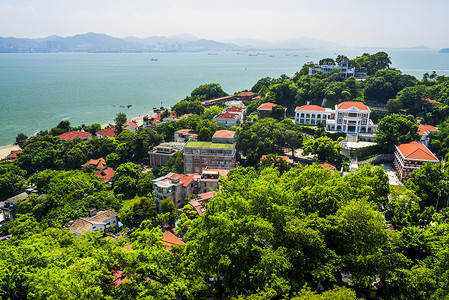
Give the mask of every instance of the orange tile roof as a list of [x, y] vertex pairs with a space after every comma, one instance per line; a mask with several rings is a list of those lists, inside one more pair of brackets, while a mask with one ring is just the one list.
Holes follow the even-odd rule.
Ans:
[[98, 158], [100, 159], [91, 159], [84, 164], [83, 166], [86, 166], [91, 165], [96, 167], [96, 168], [101, 170], [102, 169], [106, 168], [107, 166], [105, 159], [102, 157]]
[[[284, 160], [289, 163], [294, 163], [294, 161], [287, 156], [276, 155], [276, 158], [280, 158]], [[263, 162], [263, 158], [264, 160], [267, 156], [268, 155], [263, 155], [260, 160], [260, 164], [261, 163]]]
[[99, 177], [102, 177], [105, 182], [109, 182], [113, 176], [114, 176], [115, 172], [112, 168], [107, 168], [100, 171], [97, 171], [95, 175]]
[[212, 138], [226, 138], [233, 139], [235, 137], [235, 133], [234, 131], [226, 130], [219, 130], [215, 132]]
[[89, 138], [91, 135], [90, 133], [82, 131], [71, 131], [57, 136], [62, 140], [66, 140], [64, 141], [72, 140], [76, 138], [85, 139]]
[[202, 200], [200, 201], [205, 201], [210, 199], [213, 198], [214, 198], [214, 193], [215, 192], [211, 191], [209, 192], [198, 194], [198, 197]]
[[294, 110], [301, 111], [325, 111], [325, 108], [321, 107], [322, 106], [312, 105], [304, 105], [299, 107], [298, 107]]
[[337, 170], [336, 166], [333, 165], [326, 162], [322, 163], [317, 164], [320, 165], [318, 166], [324, 169], [329, 169], [333, 172]]
[[412, 141], [412, 142], [402, 144], [398, 146], [397, 147], [398, 151], [401, 153], [404, 158], [412, 160], [438, 161], [438, 160], [435, 156], [425, 145], [421, 143], [416, 141]]
[[337, 105], [337, 109], [349, 109], [353, 107], [354, 107], [360, 110], [364, 110], [368, 111], [369, 109], [363, 102], [355, 101], [346, 101]]
[[258, 94], [251, 92], [241, 92], [236, 95], [238, 96], [242, 96], [240, 97], [249, 96], [255, 96]]
[[418, 134], [422, 135], [427, 134], [431, 131], [439, 131], [438, 128], [435, 127], [431, 125], [427, 125], [419, 124], [418, 130]]
[[162, 242], [166, 244], [168, 246], [165, 248], [170, 249], [176, 245], [185, 245], [185, 244], [182, 240], [177, 237], [172, 233], [169, 231], [167, 231], [163, 233]]
[[258, 108], [258, 110], [272, 110], [273, 107], [277, 105], [276, 104], [268, 102], [261, 104]]
[[421, 98], [421, 100], [429, 103], [438, 103], [438, 101], [429, 99], [430, 98]]

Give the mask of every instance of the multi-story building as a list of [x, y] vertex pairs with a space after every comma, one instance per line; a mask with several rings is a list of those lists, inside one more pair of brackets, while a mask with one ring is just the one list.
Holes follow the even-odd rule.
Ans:
[[332, 130], [340, 131], [350, 133], [372, 133], [374, 130], [374, 125], [370, 119], [370, 114], [371, 110], [362, 102], [354, 101], [345, 101], [335, 106], [335, 119], [327, 119], [327, 129]]
[[340, 131], [348, 133], [373, 133], [376, 127], [376, 126], [370, 119], [370, 113], [371, 111], [363, 102], [353, 101], [345, 101], [335, 106], [335, 109], [324, 108], [316, 105], [306, 105], [296, 108], [295, 113], [295, 123], [302, 125], [316, 125], [320, 121], [325, 124], [327, 130], [332, 131]]
[[149, 153], [149, 165], [154, 171], [166, 164], [169, 158], [173, 157], [176, 153], [183, 150], [185, 143], [173, 142], [164, 142], [157, 146], [151, 151], [147, 153]]
[[199, 172], [206, 168], [219, 169], [232, 169], [236, 167], [236, 153], [235, 144], [226, 143], [204, 142], [188, 142], [184, 148], [184, 173]]
[[216, 121], [217, 125], [219, 126], [223, 126], [229, 128], [230, 128], [234, 126], [239, 126], [244, 123], [245, 116], [246, 112], [246, 107], [241, 107], [234, 106], [227, 108], [221, 113], [214, 117], [213, 120]]
[[424, 163], [429, 162], [433, 164], [440, 162], [435, 155], [422, 143], [415, 141], [410, 142], [402, 144], [398, 146], [395, 146], [396, 150], [394, 154], [394, 168], [398, 175], [399, 179], [403, 182], [410, 178], [410, 174], [415, 170], [419, 169]]
[[332, 114], [335, 115], [335, 113], [332, 109], [326, 108], [321, 107], [316, 105], [303, 105], [295, 109], [295, 123], [301, 125], [317, 125], [319, 121], [326, 127], [326, 121], [331, 118]]
[[349, 64], [349, 60], [345, 55], [339, 65], [321, 65], [317, 67], [310, 67], [309, 70], [309, 75], [313, 75], [317, 73], [324, 72], [328, 74], [329, 74], [334, 70], [341, 70], [341, 73], [342, 77], [347, 78], [353, 76], [355, 76], [355, 67], [350, 66]]
[[157, 209], [159, 209], [160, 202], [165, 199], [171, 199], [174, 203], [177, 208], [182, 208], [186, 199], [191, 195], [196, 193], [198, 188], [198, 179], [202, 178], [198, 173], [194, 174], [183, 175], [183, 174], [170, 173], [165, 176], [153, 180], [154, 197], [154, 201]]
[[429, 146], [430, 138], [431, 133], [439, 131], [438, 128], [434, 127], [435, 126], [419, 124], [418, 132], [421, 136], [420, 142], [424, 144], [424, 145], [428, 147]]

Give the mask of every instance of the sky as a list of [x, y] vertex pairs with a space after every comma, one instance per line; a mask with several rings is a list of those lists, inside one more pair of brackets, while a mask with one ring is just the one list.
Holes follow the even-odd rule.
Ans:
[[38, 0], [0, 0], [0, 37], [40, 38], [52, 35], [67, 36], [90, 32], [102, 33], [117, 37], [133, 36], [142, 38], [152, 36], [171, 36], [188, 32], [200, 38], [222, 41], [237, 38], [246, 38], [276, 41], [304, 37], [331, 41], [347, 47], [406, 47], [425, 46], [433, 48], [449, 48], [449, 19], [446, 15], [449, 11], [449, 1], [445, 0], [305, 0], [229, 0], [223, 1], [203, 0]]

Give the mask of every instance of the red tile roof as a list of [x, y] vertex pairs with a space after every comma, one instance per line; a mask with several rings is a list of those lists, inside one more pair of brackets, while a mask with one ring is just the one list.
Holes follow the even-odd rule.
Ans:
[[227, 111], [232, 113], [233, 112], [240, 113], [242, 112], [247, 108], [243, 107], [239, 107], [233, 106], [228, 109], [227, 110]]
[[326, 162], [322, 163], [317, 164], [320, 165], [318, 166], [324, 169], [330, 169], [332, 173], [333, 172], [337, 170], [336, 166], [333, 165]]
[[325, 111], [325, 108], [315, 105], [304, 105], [299, 107], [298, 107], [294, 110], [301, 111]]
[[81, 131], [71, 131], [57, 136], [60, 138], [60, 139], [66, 141], [76, 139], [74, 138], [86, 139], [92, 136], [91, 135], [91, 134], [87, 132]]
[[105, 182], [109, 182], [113, 176], [114, 176], [115, 172], [112, 168], [108, 168], [100, 171], [98, 171], [94, 174], [96, 175], [103, 178]]
[[421, 143], [416, 141], [412, 141], [412, 142], [402, 144], [398, 146], [397, 147], [398, 151], [401, 153], [404, 158], [412, 160], [438, 161], [438, 160], [435, 156], [425, 145]]
[[5, 158], [10, 161], [14, 161], [18, 159], [17, 154], [21, 153], [22, 151], [22, 149], [18, 149], [20, 150], [12, 150], [8, 156]]
[[276, 104], [268, 102], [261, 104], [258, 108], [258, 110], [272, 110], [273, 107], [277, 105]]
[[234, 113], [228, 112], [226, 112], [222, 114], [217, 117], [217, 119], [223, 119], [234, 120], [240, 117], [239, 116], [239, 115]]
[[123, 126], [129, 125], [135, 128], [138, 128], [137, 124], [133, 122], [129, 121], [127, 121]]
[[431, 131], [439, 131], [438, 128], [435, 127], [431, 125], [427, 125], [419, 124], [418, 133], [418, 134], [422, 135], [427, 134]]
[[171, 176], [172, 179], [176, 179], [180, 181], [183, 185], [185, 187], [187, 187], [190, 183], [196, 179], [196, 178], [201, 177], [198, 173], [184, 175], [182, 174], [176, 174], [176, 173]]
[[226, 130], [219, 130], [217, 131], [216, 131], [212, 138], [226, 138], [233, 139], [235, 137], [235, 133], [234, 131]]
[[115, 137], [116, 135], [115, 130], [114, 132], [115, 128], [113, 127], [108, 127], [110, 128], [106, 128], [97, 132], [97, 135], [112, 137]]
[[337, 105], [337, 109], [349, 109], [353, 107], [354, 107], [360, 110], [364, 110], [368, 111], [369, 109], [363, 102], [355, 101], [346, 101]]

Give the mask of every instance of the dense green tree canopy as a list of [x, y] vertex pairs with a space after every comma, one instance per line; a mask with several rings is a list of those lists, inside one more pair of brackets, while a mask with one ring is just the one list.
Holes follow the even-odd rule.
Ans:
[[394, 151], [393, 146], [402, 143], [407, 142], [418, 139], [419, 135], [417, 133], [418, 125], [414, 117], [411, 115], [406, 116], [397, 114], [392, 114], [385, 117], [380, 120], [374, 141], [380, 145], [387, 151]]

